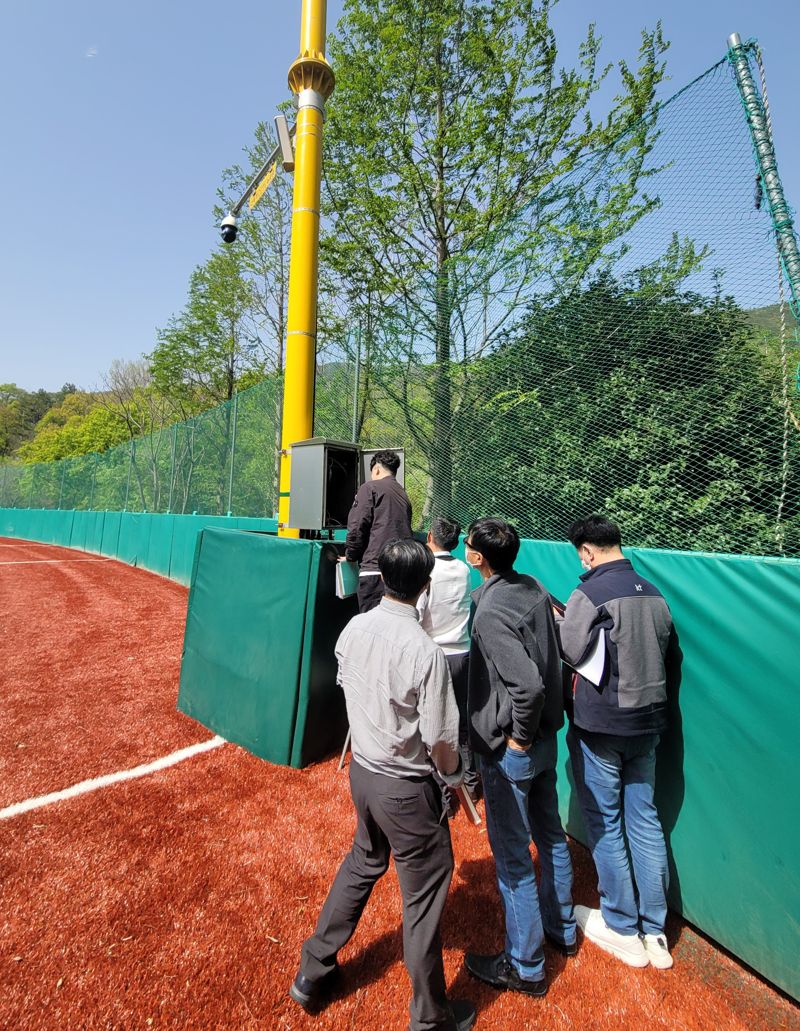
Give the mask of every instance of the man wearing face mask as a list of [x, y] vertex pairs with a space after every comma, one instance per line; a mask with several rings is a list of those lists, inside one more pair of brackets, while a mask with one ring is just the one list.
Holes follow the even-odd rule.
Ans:
[[665, 660], [672, 624], [669, 607], [657, 588], [639, 575], [621, 551], [621, 534], [616, 524], [596, 514], [573, 524], [568, 535], [586, 571], [569, 599], [563, 617], [556, 615], [563, 656], [570, 665], [582, 664], [597, 649], [599, 636], [604, 636], [605, 666], [598, 685], [575, 672], [573, 711], [567, 740], [588, 836], [599, 879], [600, 909], [575, 906], [575, 916], [586, 938], [630, 966], [666, 969], [673, 965], [664, 934], [668, 869], [664, 836], [654, 802], [655, 748], [667, 725]]
[[[472, 594], [475, 605], [468, 675], [468, 714], [472, 747], [479, 754], [489, 840], [495, 859], [498, 885], [505, 912], [506, 933], [503, 951], [493, 955], [466, 954], [465, 964], [469, 973], [498, 989], [511, 990], [540, 997], [548, 991], [544, 970], [543, 938], [567, 956], [576, 953], [576, 927], [572, 909], [572, 867], [565, 835], [559, 818], [556, 785], [557, 732], [564, 722], [561, 664], [550, 596], [539, 581], [513, 570], [520, 544], [516, 529], [499, 518], [483, 518], [471, 524], [464, 543], [467, 561], [478, 570], [484, 583]], [[541, 875], [539, 887], [529, 848], [531, 837], [537, 847]]]

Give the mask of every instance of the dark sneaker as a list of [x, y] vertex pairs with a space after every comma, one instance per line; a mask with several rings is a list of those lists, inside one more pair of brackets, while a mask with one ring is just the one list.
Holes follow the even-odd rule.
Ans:
[[455, 999], [450, 1001], [450, 1006], [455, 1023], [456, 1031], [470, 1031], [474, 1024], [476, 1019], [476, 1010], [474, 1005], [467, 1000]]
[[549, 945], [567, 957], [571, 957], [577, 955], [577, 940], [570, 943], [564, 942], [552, 936], [545, 932], [544, 936]]
[[485, 956], [467, 953], [465, 957], [465, 966], [470, 974], [498, 989], [516, 991], [531, 996], [545, 996], [547, 989], [547, 983], [545, 977], [537, 980], [523, 978], [519, 975], [503, 951], [497, 955]]
[[321, 980], [312, 981], [299, 972], [289, 989], [289, 997], [309, 1013], [318, 1009], [334, 978], [338, 971], [338, 966]]

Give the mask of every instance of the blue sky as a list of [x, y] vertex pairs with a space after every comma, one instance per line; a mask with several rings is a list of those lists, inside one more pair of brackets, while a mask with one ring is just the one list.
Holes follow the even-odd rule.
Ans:
[[[190, 272], [207, 258], [218, 239], [211, 213], [223, 168], [238, 161], [258, 121], [272, 117], [276, 104], [287, 97], [286, 70], [298, 51], [300, 0], [241, 0], [232, 7], [208, 0], [139, 0], [133, 5], [114, 0], [44, 0], [1, 4], [0, 35], [5, 44], [0, 70], [0, 117], [4, 154], [0, 167], [0, 189], [5, 202], [5, 244], [0, 253], [0, 382], [14, 382], [27, 389], [56, 389], [69, 380], [86, 389], [97, 385], [114, 358], [132, 359], [153, 348], [157, 331], [184, 303]], [[759, 38], [764, 50], [777, 153], [789, 203], [800, 206], [800, 138], [791, 129], [797, 94], [796, 40], [800, 37], [800, 5], [786, 0], [758, 5], [740, 0], [604, 0], [561, 0], [553, 19], [565, 63], [573, 60], [584, 27], [594, 19], [604, 40], [604, 57], [635, 59], [640, 28], [661, 18], [671, 46], [666, 97], [723, 56], [730, 31]], [[341, 16], [342, 0], [329, 0], [328, 29]]]

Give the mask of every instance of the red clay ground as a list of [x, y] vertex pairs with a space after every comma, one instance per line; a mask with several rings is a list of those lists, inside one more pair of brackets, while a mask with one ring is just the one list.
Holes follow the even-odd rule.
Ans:
[[[230, 744], [166, 770], [0, 822], [0, 1027], [11, 1029], [285, 1029], [406, 1028], [409, 988], [401, 958], [399, 891], [392, 871], [378, 885], [357, 933], [343, 954], [342, 986], [327, 1010], [312, 1020], [285, 997], [298, 957], [354, 827], [345, 774], [336, 774], [335, 759], [302, 772], [271, 766]], [[0, 806], [147, 761], [212, 735], [174, 711], [187, 592], [161, 578], [111, 562], [40, 562], [41, 558], [86, 559], [78, 552], [0, 540], [0, 706]], [[443, 926], [446, 969], [453, 994], [471, 997], [479, 1007], [478, 1029], [577, 1028], [624, 1031], [649, 1027], [706, 1031], [800, 1028], [799, 1009], [676, 919], [668, 928], [677, 964], [672, 972], [630, 970], [586, 943], [573, 960], [548, 952], [549, 993], [543, 1001], [496, 993], [465, 976], [460, 966], [464, 949], [495, 951], [502, 941], [502, 923], [487, 838], [460, 818], [452, 825], [457, 866]], [[594, 874], [586, 851], [575, 844], [576, 901], [595, 905]]]

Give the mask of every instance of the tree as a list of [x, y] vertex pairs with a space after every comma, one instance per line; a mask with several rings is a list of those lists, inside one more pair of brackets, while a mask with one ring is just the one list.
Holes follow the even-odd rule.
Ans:
[[103, 403], [96, 394], [84, 392], [74, 392], [69, 394], [58, 404], [53, 405], [43, 416], [37, 424], [34, 436], [19, 447], [18, 454], [27, 463], [52, 462], [93, 452], [102, 452], [129, 438], [122, 412]]
[[[576, 69], [558, 70], [556, 41], [549, 23], [551, 0], [520, 3], [516, 0], [349, 0], [329, 51], [338, 76], [326, 130], [326, 228], [322, 253], [349, 291], [374, 311], [372, 374], [382, 371], [382, 387], [393, 399], [430, 464], [432, 505], [447, 510], [452, 506], [453, 470], [448, 446], [461, 415], [476, 399], [470, 385], [471, 361], [488, 351], [524, 308], [530, 287], [540, 280], [556, 277], [562, 286], [578, 283], [587, 270], [611, 255], [616, 241], [655, 203], [640, 193], [655, 124], [641, 117], [651, 111], [664, 66], [660, 59], [666, 48], [659, 29], [643, 33], [638, 69], [619, 62], [622, 89], [606, 119], [595, 123], [587, 109], [609, 69], [598, 67], [600, 41], [589, 27]], [[564, 219], [565, 198], [555, 186], [586, 154], [601, 147], [608, 151], [611, 171], [602, 190], [573, 185], [570, 216]], [[416, 372], [427, 361], [432, 375], [421, 385]], [[361, 315], [356, 302], [350, 315]]]

